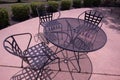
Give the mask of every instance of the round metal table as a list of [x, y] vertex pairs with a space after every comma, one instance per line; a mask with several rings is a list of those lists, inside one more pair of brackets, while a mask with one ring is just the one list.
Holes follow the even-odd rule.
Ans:
[[[101, 28], [90, 23], [86, 22], [83, 20], [75, 18], [61, 18], [59, 19], [58, 19], [48, 22], [48, 24], [46, 24], [46, 26], [44, 30], [45, 34], [45, 36], [49, 42], [50, 42], [56, 46], [61, 48], [67, 50], [78, 52], [88, 52], [95, 51], [102, 48], [105, 44], [107, 41], [107, 37], [105, 33]], [[93, 29], [91, 28], [98, 30], [97, 35], [95, 38], [94, 43], [90, 46], [88, 47], [90, 48], [84, 47], [86, 48], [78, 48], [74, 46], [79, 44], [76, 42], [81, 40], [81, 43], [84, 43], [84, 40], [82, 40], [80, 34], [81, 34], [82, 30], [86, 31], [90, 29]], [[54, 23], [54, 25], [58, 24], [59, 23], [61, 28], [62, 28], [62, 30], [60, 29], [55, 29], [53, 27], [51, 32], [50, 29], [47, 28], [51, 27]], [[66, 42], [70, 41], [69, 42], [68, 44], [64, 42], [66, 38]], [[74, 45], [70, 43], [73, 43], [74, 41]], [[87, 44], [84, 45], [87, 46]], [[79, 32], [80, 30], [81, 32]], [[61, 35], [63, 36], [60, 36]], [[73, 40], [70, 40], [71, 39]]]
[[[104, 31], [98, 26], [92, 24], [81, 19], [73, 18], [61, 18], [53, 20], [49, 22], [48, 22], [44, 28], [44, 33], [47, 40], [53, 44], [61, 49], [65, 50], [59, 54], [57, 55], [64, 56], [61, 59], [61, 63], [63, 67], [63, 71], [64, 69], [63, 63], [67, 66], [67, 70], [69, 70], [65, 72], [68, 72], [70, 74], [71, 78], [71, 79], [68, 80], [72, 80], [79, 80], [80, 78], [78, 79], [75, 76], [76, 72], [75, 74], [73, 70], [75, 69], [75, 68], [69, 66], [74, 65], [72, 66], [76, 67], [76, 70], [79, 74], [79, 75], [83, 75], [81, 73], [85, 71], [89, 73], [89, 72], [92, 73], [92, 64], [89, 58], [89, 63], [91, 63], [88, 71], [86, 67], [86, 70], [83, 70], [82, 66], [83, 64], [81, 63], [82, 59], [81, 61], [81, 56], [86, 55], [87, 57], [86, 53], [94, 51], [101, 49], [105, 45], [107, 41], [107, 37]], [[97, 35], [95, 37], [94, 42], [90, 44], [88, 48], [88, 45], [83, 38], [83, 35], [86, 35], [82, 33], [84, 32], [85, 34], [87, 31], [91, 31], [91, 30], [96, 32], [97, 30]], [[91, 75], [88, 76], [86, 80], [90, 78]], [[84, 61], [88, 60], [85, 58], [83, 58]], [[86, 38], [87, 37], [89, 36], [84, 36], [85, 40]], [[71, 59], [70, 55], [73, 55]], [[72, 61], [76, 61], [77, 62], [72, 62]], [[89, 34], [91, 34], [90, 32]], [[94, 32], [93, 34], [95, 34]], [[81, 76], [81, 80], [82, 78]], [[68, 52], [65, 52], [66, 51]], [[73, 58], [75, 59], [72, 59]], [[85, 68], [85, 65], [84, 66]]]

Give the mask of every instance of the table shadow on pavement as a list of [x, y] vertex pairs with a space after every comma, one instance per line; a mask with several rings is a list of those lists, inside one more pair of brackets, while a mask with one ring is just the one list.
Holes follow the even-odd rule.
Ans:
[[[60, 56], [60, 62], [61, 72], [60, 70], [59, 72], [58, 65], [57, 61], [54, 62], [49, 65], [50, 69], [55, 73], [51, 76], [52, 78], [52, 80], [59, 80], [57, 79], [62, 80], [90, 80], [90, 78], [92, 74], [93, 69], [91, 61], [87, 54], [84, 54], [80, 53], [79, 58], [79, 62], [81, 70], [82, 71], [78, 72], [79, 68], [75, 57], [74, 52], [70, 51], [67, 51], [65, 50], [57, 54], [58, 56], [59, 58]], [[52, 51], [53, 49], [55, 52], [56, 48], [57, 47], [52, 47]]]

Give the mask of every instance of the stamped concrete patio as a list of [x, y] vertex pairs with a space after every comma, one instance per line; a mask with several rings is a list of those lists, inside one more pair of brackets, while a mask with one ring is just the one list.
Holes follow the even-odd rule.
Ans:
[[[85, 79], [84, 77], [77, 79], [80, 80], [120, 80], [120, 41], [120, 19], [117, 18], [117, 14], [110, 13], [110, 9], [108, 8], [81, 8], [77, 9], [73, 9], [64, 11], [61, 11], [61, 18], [64, 17], [70, 17], [77, 18], [77, 16], [81, 13], [86, 10], [95, 9], [99, 10], [100, 11], [104, 14], [105, 18], [103, 21], [104, 24], [103, 24], [102, 28], [105, 32], [107, 36], [107, 41], [106, 45], [102, 48], [96, 51], [92, 52], [89, 53], [88, 56], [89, 57], [92, 64], [92, 69], [94, 70], [90, 73], [83, 73], [86, 74], [92, 74], [89, 79]], [[10, 54], [4, 49], [3, 44], [4, 39], [9, 36], [13, 34], [23, 33], [28, 32], [32, 34], [33, 37], [37, 32], [38, 27], [39, 23], [39, 19], [40, 18], [36, 17], [14, 25], [8, 27], [4, 29], [0, 30], [0, 66], [0, 80], [8, 80], [16, 73], [20, 70], [22, 69], [20, 68], [15, 68], [15, 66], [20, 66], [21, 62], [21, 59], [11, 54]], [[61, 74], [61, 77], [64, 77], [64, 80], [70, 80], [66, 75], [68, 74], [64, 72], [64, 75]], [[26, 46], [24, 46], [26, 41], [24, 38], [23, 42], [21, 38], [20, 42], [21, 40], [20, 44], [24, 44], [24, 45], [20, 45], [24, 48]], [[33, 38], [31, 43], [30, 46], [37, 44], [34, 40], [34, 38]], [[86, 65], [86, 63], [83, 63], [84, 68]], [[63, 80], [63, 79], [59, 77], [58, 76], [59, 80]], [[51, 46], [52, 46], [52, 44], [48, 45]], [[79, 76], [81, 75], [76, 75]], [[58, 80], [57, 78], [56, 80]]]

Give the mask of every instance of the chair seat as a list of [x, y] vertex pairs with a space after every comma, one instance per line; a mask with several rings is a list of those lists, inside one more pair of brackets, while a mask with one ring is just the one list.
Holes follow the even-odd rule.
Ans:
[[27, 61], [29, 65], [34, 69], [40, 69], [44, 67], [45, 65], [49, 63], [49, 59], [53, 60], [57, 58], [54, 56], [55, 57], [51, 57], [55, 54], [54, 53], [47, 45], [46, 47], [44, 43], [40, 43], [38, 44], [33, 46], [29, 48], [23, 52], [26, 58], [25, 57], [26, 61], [26, 63]]

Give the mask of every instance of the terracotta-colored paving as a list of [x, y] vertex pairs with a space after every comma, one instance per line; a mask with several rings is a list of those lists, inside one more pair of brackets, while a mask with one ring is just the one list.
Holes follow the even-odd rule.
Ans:
[[[88, 55], [84, 55], [79, 57], [85, 57], [79, 61], [81, 64], [81, 73], [77, 73], [75, 69], [72, 64], [68, 64], [64, 62], [64, 57], [63, 59], [62, 54], [57, 54], [60, 56], [61, 60], [61, 65], [62, 71], [58, 71], [55, 63], [51, 64], [49, 67], [53, 70], [54, 74], [53, 76], [53, 80], [120, 80], [120, 41], [120, 19], [117, 18], [117, 15], [113, 14], [110, 14], [110, 9], [108, 8], [80, 8], [78, 9], [74, 9], [63, 11], [61, 11], [61, 17], [70, 17], [77, 18], [77, 16], [81, 13], [86, 10], [92, 9], [96, 9], [100, 11], [104, 14], [105, 18], [103, 22], [104, 23], [102, 27], [102, 28], [105, 32], [107, 36], [107, 42], [104, 47], [98, 50], [93, 52], [89, 52]], [[38, 43], [34, 41], [34, 36], [37, 32], [38, 27], [39, 23], [39, 19], [37, 16], [36, 18], [30, 19], [25, 21], [8, 27], [4, 29], [0, 30], [0, 70], [0, 80], [8, 80], [16, 73], [22, 69], [20, 68], [16, 68], [19, 67], [21, 63], [21, 59], [11, 54], [10, 54], [4, 49], [3, 44], [4, 39], [9, 36], [13, 34], [19, 33], [23, 33], [27, 32], [31, 33], [33, 37], [30, 46], [31, 46]], [[74, 58], [74, 55], [70, 52], [69, 51], [69, 56], [71, 56], [71, 57], [70, 61], [74, 63], [74, 65], [77, 65], [73, 58]], [[24, 39], [22, 40], [24, 41], [20, 40], [20, 44], [24, 44], [22, 46], [23, 49], [25, 46], [25, 42], [28, 40]], [[49, 46], [53, 46], [51, 43]], [[42, 33], [42, 28], [41, 31]], [[70, 69], [67, 68], [69, 67]], [[76, 68], [77, 70], [77, 67]]]

